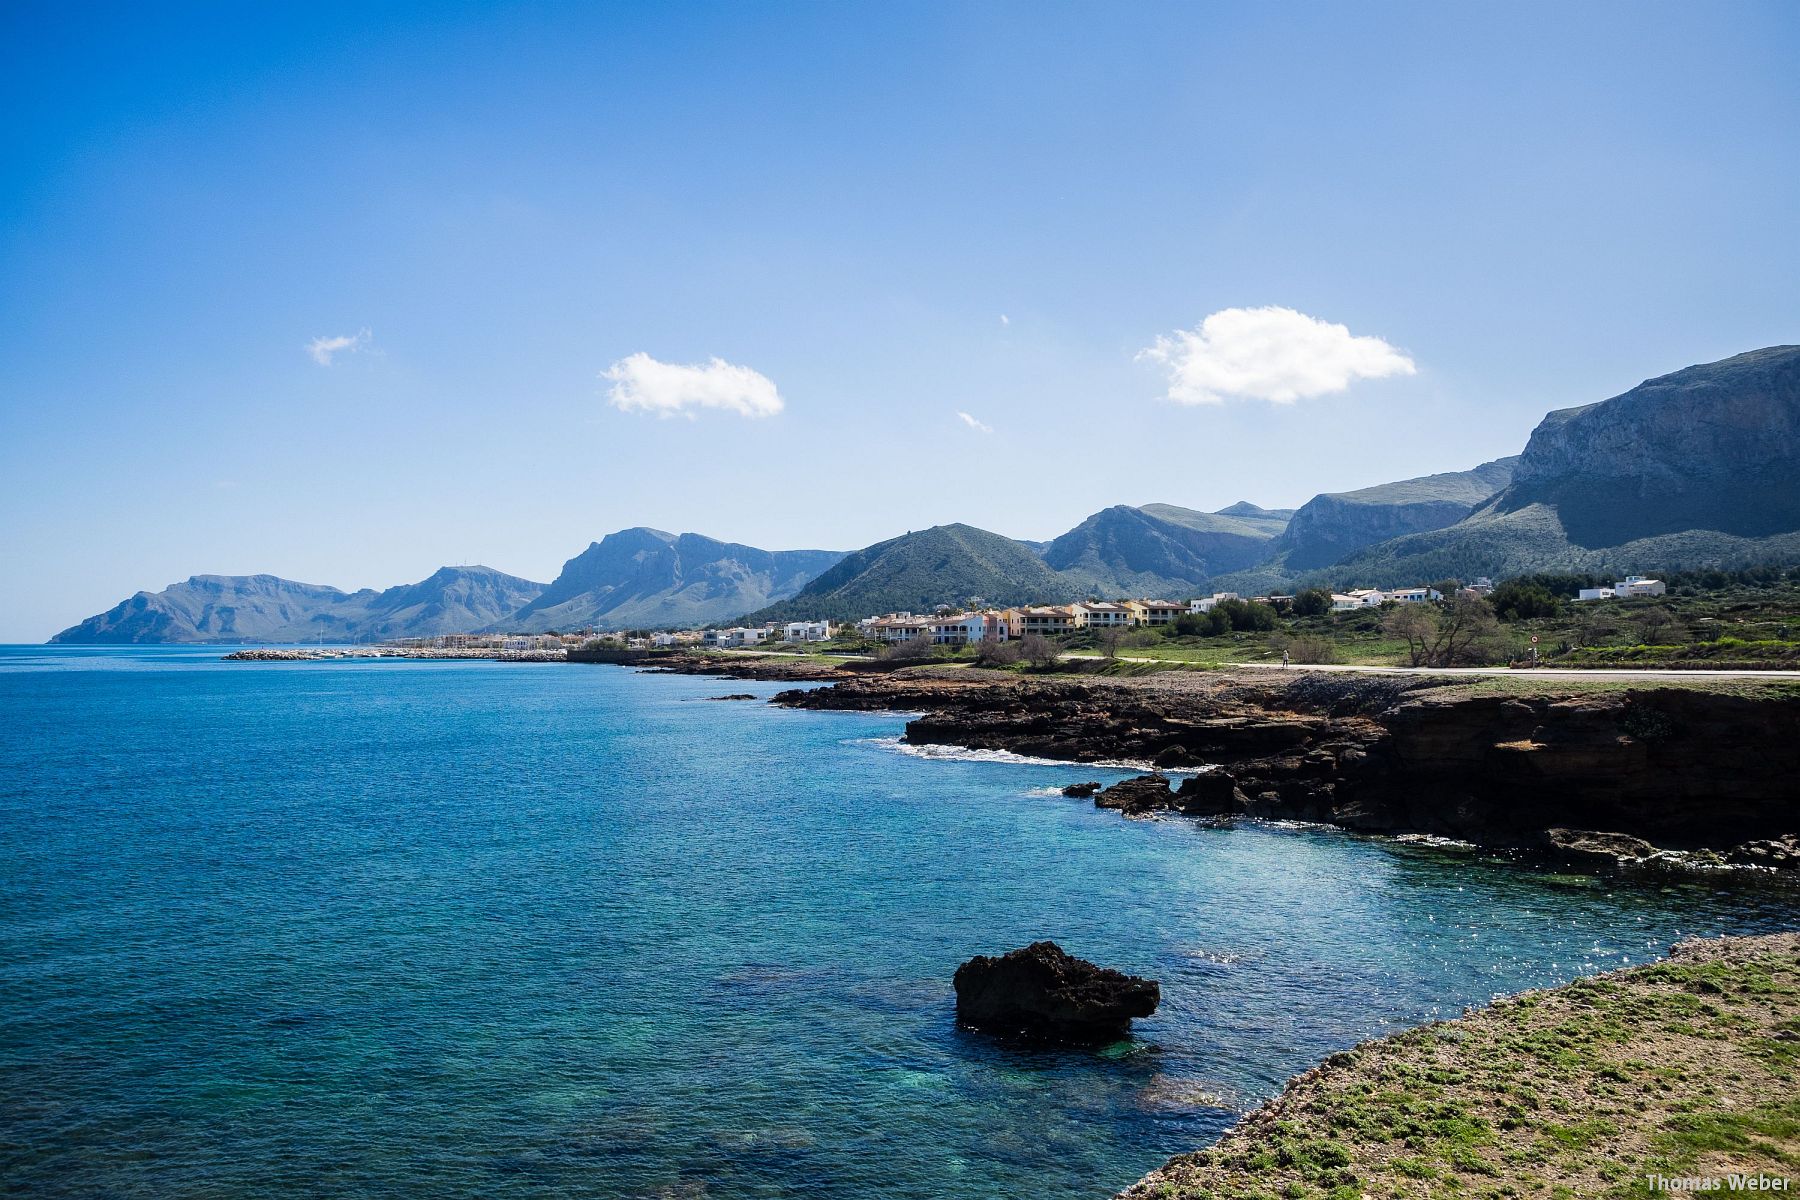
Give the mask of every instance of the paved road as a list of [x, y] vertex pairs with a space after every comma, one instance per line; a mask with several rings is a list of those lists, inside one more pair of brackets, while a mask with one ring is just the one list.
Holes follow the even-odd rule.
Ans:
[[[1499, 676], [1544, 678], [1570, 680], [1586, 679], [1705, 678], [1757, 678], [1800, 679], [1800, 670], [1656, 669], [1652, 668], [1584, 669], [1485, 667], [1447, 668], [1324, 664], [1295, 664], [1287, 669], [1323, 672], [1450, 676]], [[1236, 669], [1283, 670], [1279, 663], [1261, 662], [1225, 662], [1221, 666]], [[1120, 654], [1117, 660], [1138, 663], [1182, 662], [1178, 660]], [[720, 652], [755, 657], [768, 657], [770, 652], [749, 648], [724, 650]], [[1062, 659], [1099, 659], [1099, 654], [1078, 652], [1061, 654]], [[866, 655], [835, 655], [831, 657], [857, 659], [872, 657]]]
[[[1571, 680], [1601, 678], [1641, 679], [1646, 678], [1758, 678], [1800, 679], [1800, 670], [1659, 669], [1651, 668], [1580, 669], [1487, 667], [1446, 668], [1351, 665], [1295, 664], [1285, 669], [1323, 672], [1451, 676], [1499, 676], [1545, 678]], [[1283, 670], [1278, 662], [1224, 662], [1220, 666], [1234, 669]], [[1150, 663], [1180, 661], [1144, 656], [1121, 655], [1117, 656], [1120, 661]], [[1095, 653], [1069, 653], [1062, 658], [1099, 658]]]
[[[1288, 669], [1326, 672], [1466, 676], [1494, 675], [1562, 679], [1609, 678], [1639, 679], [1644, 678], [1705, 678], [1728, 677], [1800, 678], [1800, 670], [1653, 669], [1576, 669], [1485, 667], [1451, 668], [1367, 666], [1359, 665], [1296, 665]], [[1283, 670], [1279, 663], [1244, 662], [1223, 664], [1235, 668]]]

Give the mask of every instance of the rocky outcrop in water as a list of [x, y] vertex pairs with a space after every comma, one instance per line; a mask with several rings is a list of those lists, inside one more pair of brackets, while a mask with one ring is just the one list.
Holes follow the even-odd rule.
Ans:
[[977, 956], [960, 965], [954, 976], [958, 1022], [967, 1027], [1002, 1036], [1090, 1044], [1116, 1040], [1128, 1034], [1131, 1020], [1152, 1015], [1161, 1000], [1158, 982], [1128, 975], [1069, 955], [1053, 941], [1040, 941], [997, 957]]

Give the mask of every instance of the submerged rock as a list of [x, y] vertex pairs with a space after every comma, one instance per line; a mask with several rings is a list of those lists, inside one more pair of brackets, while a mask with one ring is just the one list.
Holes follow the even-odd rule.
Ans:
[[978, 956], [959, 966], [954, 977], [959, 1024], [993, 1034], [1059, 1042], [1093, 1043], [1111, 1041], [1127, 1035], [1132, 1018], [1151, 1016], [1161, 1000], [1158, 982], [1129, 975], [1068, 955], [1053, 941], [1040, 941], [998, 957]]
[[1090, 798], [1100, 791], [1103, 785], [1097, 781], [1089, 781], [1066, 786], [1061, 789], [1061, 794], [1066, 797], [1085, 799]]
[[753, 701], [758, 698], [753, 694], [745, 693], [736, 693], [709, 697], [705, 698], [710, 701]]

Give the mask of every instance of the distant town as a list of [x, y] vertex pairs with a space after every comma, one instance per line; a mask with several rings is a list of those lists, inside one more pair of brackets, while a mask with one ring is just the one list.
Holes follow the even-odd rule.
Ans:
[[[634, 632], [620, 631], [529, 634], [454, 634], [394, 640], [388, 644], [410, 650], [464, 650], [524, 653], [609, 647], [628, 650], [687, 649], [743, 649], [775, 644], [821, 643], [849, 636], [889, 646], [916, 643], [953, 647], [988, 642], [1013, 642], [1033, 635], [1047, 637], [1170, 626], [1186, 615], [1207, 615], [1222, 603], [1236, 601], [1268, 606], [1281, 613], [1295, 609], [1296, 594], [1242, 595], [1231, 591], [1179, 600], [1139, 598], [1082, 601], [1068, 604], [995, 607], [977, 601], [967, 606], [937, 605], [930, 614], [905, 611], [866, 616], [852, 623], [806, 620], [756, 625]], [[1444, 601], [1444, 591], [1427, 584], [1330, 592], [1328, 612], [1338, 613]], [[1661, 580], [1632, 575], [1607, 587], [1580, 589], [1579, 602], [1663, 595], [1667, 587]], [[1459, 594], [1484, 598], [1496, 590], [1494, 580], [1482, 577], [1460, 588]]]

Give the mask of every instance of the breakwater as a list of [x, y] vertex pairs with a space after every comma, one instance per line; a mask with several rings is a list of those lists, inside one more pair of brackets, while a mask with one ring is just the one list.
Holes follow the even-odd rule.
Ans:
[[544, 662], [566, 662], [569, 652], [556, 650], [523, 650], [357, 646], [358, 647], [268, 648], [243, 649], [221, 656], [225, 661], [296, 662], [365, 659], [479, 660]]

